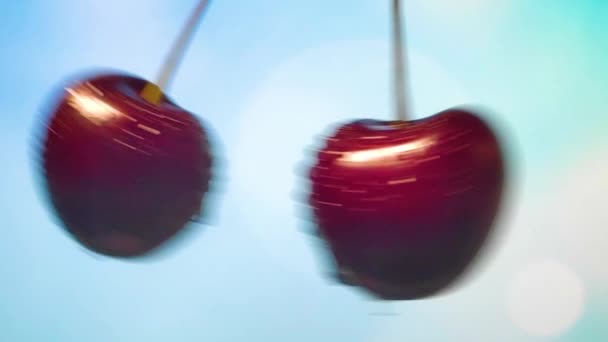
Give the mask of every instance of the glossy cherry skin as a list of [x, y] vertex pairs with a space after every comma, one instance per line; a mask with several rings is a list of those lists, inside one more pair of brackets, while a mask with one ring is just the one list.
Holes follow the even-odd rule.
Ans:
[[158, 105], [151, 104], [138, 95], [147, 82], [137, 77], [117, 73], [97, 75], [83, 79], [68, 86], [51, 108], [41, 142], [39, 153], [45, 187], [51, 205], [66, 230], [88, 249], [101, 254], [118, 257], [131, 257], [144, 255], [163, 244], [186, 226], [203, 208], [204, 199], [210, 185], [212, 158], [207, 134], [202, 125], [194, 116], [165, 97]]
[[318, 152], [316, 165], [310, 170], [311, 188], [309, 203], [313, 208], [318, 234], [327, 241], [338, 267], [337, 278], [345, 284], [361, 286], [382, 299], [399, 300], [418, 299], [433, 295], [451, 285], [469, 266], [483, 246], [491, 230], [501, 202], [504, 173], [503, 154], [497, 138], [490, 127], [476, 115], [466, 110], [451, 109], [421, 120], [386, 122], [367, 120], [355, 121], [340, 127], [334, 135], [325, 141], [325, 146]]

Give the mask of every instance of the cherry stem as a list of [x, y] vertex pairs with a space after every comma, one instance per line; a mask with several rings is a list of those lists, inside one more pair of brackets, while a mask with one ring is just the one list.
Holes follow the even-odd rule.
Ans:
[[406, 121], [409, 116], [409, 112], [407, 103], [408, 97], [408, 92], [406, 80], [406, 75], [407, 55], [403, 52], [406, 45], [403, 37], [405, 31], [402, 24], [401, 15], [401, 0], [393, 0], [392, 12], [393, 20], [393, 35], [392, 39], [393, 51], [394, 84], [395, 100], [395, 109], [398, 120]]
[[208, 0], [200, 0], [198, 4], [194, 9], [185, 25], [170, 50], [169, 53], [158, 74], [156, 83], [149, 83], [142, 92], [142, 96], [151, 102], [158, 103], [162, 96], [162, 92], [166, 90], [175, 75], [198, 25], [202, 18], [202, 16], [210, 1]]

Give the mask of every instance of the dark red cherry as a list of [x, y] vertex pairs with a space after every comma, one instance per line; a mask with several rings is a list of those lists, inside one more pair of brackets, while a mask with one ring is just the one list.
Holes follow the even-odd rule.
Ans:
[[325, 145], [318, 153], [316, 165], [310, 171], [312, 186], [309, 202], [313, 208], [319, 235], [327, 240], [338, 267], [337, 278], [345, 284], [361, 286], [380, 298], [397, 300], [416, 299], [433, 295], [451, 285], [469, 266], [483, 246], [491, 230], [500, 204], [503, 185], [503, 156], [497, 138], [489, 126], [476, 115], [466, 110], [452, 109], [421, 120], [388, 122], [369, 120], [355, 121], [340, 127], [334, 135], [326, 140]]
[[121, 257], [139, 256], [147, 253], [164, 243], [186, 226], [190, 220], [200, 212], [210, 183], [212, 160], [207, 134], [201, 124], [192, 114], [178, 106], [165, 96], [157, 106], [148, 102], [138, 95], [147, 82], [141, 78], [120, 74], [104, 74], [84, 79], [63, 89], [61, 97], [51, 108], [42, 141], [40, 155], [46, 189], [53, 209], [67, 231], [90, 250], [107, 255]]

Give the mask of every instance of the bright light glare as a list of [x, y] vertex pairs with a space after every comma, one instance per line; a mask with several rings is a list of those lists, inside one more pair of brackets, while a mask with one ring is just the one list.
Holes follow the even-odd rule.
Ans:
[[559, 335], [572, 326], [580, 317], [584, 307], [585, 291], [584, 286], [578, 275], [561, 263], [551, 260], [545, 260], [531, 264], [521, 271], [513, 280], [509, 289], [507, 300], [508, 311], [515, 324], [530, 334], [547, 337]]
[[428, 146], [433, 144], [434, 139], [430, 138], [425, 138], [414, 141], [405, 143], [395, 146], [365, 150], [361, 151], [343, 153], [343, 156], [338, 159], [337, 162], [342, 164], [355, 163], [365, 163], [383, 161], [407, 154], [424, 151]]
[[84, 91], [77, 91], [73, 89], [65, 89], [69, 93], [68, 104], [77, 110], [82, 115], [96, 124], [100, 124], [112, 119], [119, 117], [122, 114], [116, 109], [101, 99], [95, 94], [90, 94]]

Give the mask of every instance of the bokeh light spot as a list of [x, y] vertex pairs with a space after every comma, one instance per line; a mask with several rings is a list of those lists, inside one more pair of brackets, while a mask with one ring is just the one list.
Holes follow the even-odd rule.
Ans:
[[548, 337], [559, 335], [572, 326], [582, 314], [584, 305], [585, 291], [582, 281], [573, 271], [559, 262], [551, 260], [542, 260], [530, 264], [520, 271], [513, 280], [508, 290], [507, 305], [508, 313], [515, 324], [528, 333], [539, 336]]

